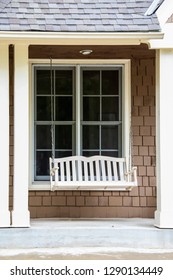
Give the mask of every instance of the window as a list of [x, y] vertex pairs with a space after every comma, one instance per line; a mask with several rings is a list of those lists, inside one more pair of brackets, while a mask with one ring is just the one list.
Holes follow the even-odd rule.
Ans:
[[[52, 154], [52, 140], [55, 147], [55, 157], [64, 157], [79, 154], [86, 156], [99, 155], [97, 154], [118, 157], [122, 156], [122, 100], [122, 72], [123, 66], [106, 66], [102, 67], [90, 66], [54, 66], [50, 72], [50, 67], [38, 65], [34, 67], [34, 163], [34, 180], [49, 180], [49, 158]], [[53, 127], [54, 133], [54, 140], [51, 136], [51, 127]], [[53, 115], [53, 124], [52, 121], [52, 113]]]

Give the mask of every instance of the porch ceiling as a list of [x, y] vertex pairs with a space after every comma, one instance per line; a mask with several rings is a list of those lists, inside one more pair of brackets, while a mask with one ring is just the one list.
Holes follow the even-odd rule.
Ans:
[[[122, 46], [124, 45], [116, 46], [109, 46], [103, 45], [105, 46], [93, 45], [78, 45], [72, 46], [74, 45], [68, 46], [64, 45], [58, 46], [60, 45], [53, 46], [55, 45], [30, 45], [29, 48], [29, 58], [32, 59], [50, 59], [50, 57], [54, 59], [111, 59], [115, 58], [118, 59], [125, 58], [129, 59], [147, 57], [155, 57], [155, 51], [153, 50], [149, 50], [147, 44], [142, 44], [139, 46]], [[83, 55], [79, 52], [84, 49], [91, 49], [93, 52], [89, 55]]]

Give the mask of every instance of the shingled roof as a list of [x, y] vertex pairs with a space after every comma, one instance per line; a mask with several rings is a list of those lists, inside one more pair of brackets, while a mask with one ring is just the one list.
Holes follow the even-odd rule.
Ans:
[[154, 0], [95, 0], [97, 1], [89, 0], [14, 0], [0, 0], [0, 31], [36, 31], [71, 32], [141, 32], [160, 31], [159, 23], [155, 14], [148, 16], [144, 15], [146, 11], [153, 1]]

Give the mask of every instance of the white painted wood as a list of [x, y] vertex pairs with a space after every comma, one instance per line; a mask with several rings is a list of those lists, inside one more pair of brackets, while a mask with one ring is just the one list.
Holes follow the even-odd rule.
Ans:
[[67, 175], [67, 180], [68, 182], [71, 181], [70, 167], [70, 163], [68, 160], [66, 163], [66, 175], [67, 173], [66, 177]]
[[81, 182], [82, 182], [82, 163], [80, 159], [79, 159], [77, 163], [78, 165], [77, 164], [78, 168], [78, 172], [77, 170], [78, 177], [78, 181]]
[[123, 181], [124, 181], [124, 162], [120, 162], [119, 165], [119, 170], [120, 180]]
[[14, 176], [13, 199], [12, 224], [13, 227], [30, 227], [30, 215], [28, 209], [28, 197], [29, 175], [29, 94], [28, 71], [28, 45], [18, 45], [16, 44], [14, 48], [15, 73], [14, 77], [15, 81], [14, 92]]
[[107, 162], [107, 167], [108, 177], [108, 181], [112, 181], [112, 176], [111, 167], [111, 163], [109, 159]]
[[55, 181], [58, 182], [59, 180], [59, 172], [58, 163], [54, 163], [54, 167], [56, 171], [57, 169], [57, 172], [54, 171]]
[[100, 181], [100, 171], [99, 164], [99, 160], [97, 160], [95, 161], [96, 175], [96, 181]]
[[84, 179], [85, 181], [89, 181], [88, 178], [88, 164], [85, 160], [84, 163]]
[[64, 161], [60, 162], [60, 181], [63, 181], [61, 182], [65, 181], [65, 177], [64, 173], [65, 175], [64, 170], [64, 162], [62, 162]]
[[173, 228], [173, 205], [172, 201], [173, 193], [173, 187], [171, 178], [172, 172], [173, 146], [172, 120], [172, 116], [173, 110], [172, 111], [173, 100], [172, 88], [173, 82], [172, 74], [173, 58], [173, 50], [161, 50], [157, 51], [156, 70], [157, 70], [156, 81], [157, 86], [156, 89], [156, 138], [157, 156], [156, 158], [157, 162], [156, 166], [157, 170], [157, 210], [155, 213], [155, 226], [162, 228]]
[[117, 163], [115, 162], [113, 162], [113, 172], [114, 180], [117, 181], [118, 180], [117, 167]]
[[75, 181], [76, 181], [76, 161], [74, 160], [72, 160], [72, 180]]
[[164, 0], [164, 1], [157, 11], [156, 10], [157, 17], [158, 15], [159, 22], [162, 28], [163, 28], [164, 25], [170, 16], [172, 15], [173, 11], [173, 1], [171, 0]]
[[94, 180], [94, 173], [93, 162], [91, 161], [89, 162], [90, 176], [90, 181], [93, 182]]
[[102, 180], [105, 181], [106, 181], [106, 177], [105, 166], [105, 162], [102, 158], [100, 161], [101, 161], [101, 172]]
[[0, 45], [0, 129], [1, 133], [0, 140], [0, 176], [1, 180], [0, 187], [0, 227], [9, 227], [10, 225], [9, 199], [9, 45]]
[[[60, 180], [56, 182], [56, 175], [54, 181], [51, 175], [51, 190], [66, 189], [88, 189], [101, 190], [99, 189], [106, 190], [114, 189], [121, 190], [129, 190], [133, 187], [137, 186], [137, 181], [136, 168], [133, 168], [130, 172], [128, 177], [126, 174], [122, 174], [125, 169], [126, 171], [126, 160], [122, 158], [115, 158], [100, 156], [95, 156], [87, 158], [82, 156], [74, 156], [66, 158], [54, 159], [54, 163], [60, 163], [60, 170], [54, 172], [60, 172], [61, 176]], [[70, 176], [70, 181], [68, 175], [67, 176], [67, 180], [64, 180], [65, 174], [62, 174], [65, 172], [64, 167], [65, 162], [67, 169], [70, 168], [69, 162], [72, 162], [73, 170], [75, 169], [76, 175], [74, 176]], [[121, 173], [121, 178], [119, 181], [117, 176], [118, 172], [117, 169], [119, 169]], [[51, 169], [52, 164], [50, 158], [50, 174], [52, 174]], [[88, 166], [89, 165], [90, 170], [88, 173]], [[105, 167], [107, 164], [107, 173]], [[76, 166], [74, 166], [74, 162], [76, 162]], [[113, 170], [114, 167], [117, 170]], [[67, 174], [69, 170], [66, 170]], [[132, 180], [127, 180], [130, 178]]]

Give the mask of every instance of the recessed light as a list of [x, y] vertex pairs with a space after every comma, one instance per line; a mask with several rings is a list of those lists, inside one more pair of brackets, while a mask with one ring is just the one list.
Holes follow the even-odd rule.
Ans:
[[82, 50], [79, 52], [83, 55], [90, 55], [93, 51], [94, 50], [85, 49], [87, 50]]

